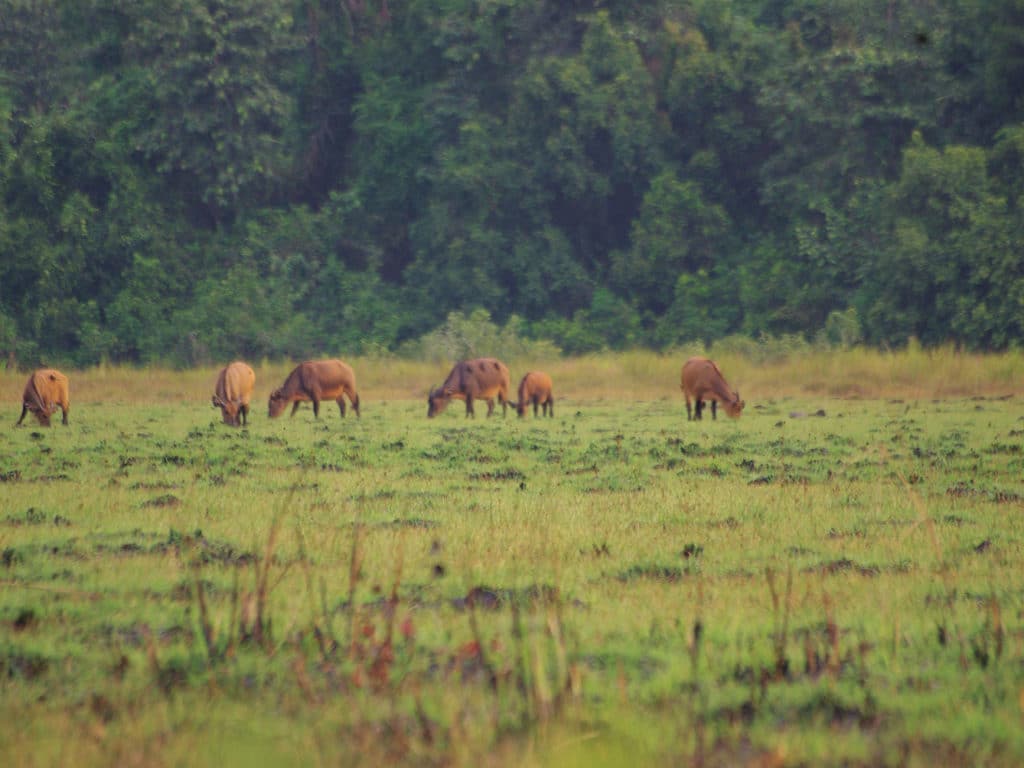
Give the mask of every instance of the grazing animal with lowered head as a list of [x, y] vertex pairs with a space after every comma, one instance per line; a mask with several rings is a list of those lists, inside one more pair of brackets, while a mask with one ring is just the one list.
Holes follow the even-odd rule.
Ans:
[[553, 410], [554, 402], [551, 377], [546, 373], [538, 371], [531, 371], [524, 375], [518, 387], [518, 402], [513, 405], [520, 417], [525, 416], [527, 408], [532, 402], [535, 417], [538, 417], [538, 404], [545, 416], [553, 417]]
[[510, 377], [508, 369], [502, 362], [494, 358], [478, 358], [457, 362], [443, 384], [429, 393], [428, 400], [428, 417], [432, 418], [444, 410], [452, 398], [466, 400], [466, 417], [475, 417], [473, 405], [474, 400], [486, 400], [488, 404], [488, 418], [493, 414], [495, 396], [501, 404], [505, 416], [510, 386]]
[[240, 361], [234, 361], [220, 371], [215, 386], [215, 393], [212, 397], [212, 406], [221, 408], [224, 425], [236, 426], [247, 425], [247, 418], [250, 408], [250, 402], [255, 382], [255, 374], [249, 365]]
[[51, 415], [59, 406], [62, 411], [62, 424], [67, 426], [70, 407], [68, 378], [56, 369], [45, 368], [37, 370], [31, 374], [24, 388], [22, 400], [22, 411], [16, 425], [20, 425], [28, 412], [32, 412], [41, 426], [51, 427]]
[[337, 402], [342, 418], [346, 415], [345, 396], [350, 401], [356, 416], [360, 417], [360, 400], [357, 392], [355, 375], [351, 367], [339, 359], [316, 361], [306, 361], [297, 366], [289, 375], [283, 385], [272, 392], [269, 399], [269, 418], [276, 418], [281, 414], [289, 403], [293, 404], [291, 416], [295, 414], [301, 402], [311, 401], [315, 417], [319, 418], [319, 406], [321, 401], [331, 399]]
[[[681, 385], [686, 401], [688, 420], [701, 420], [706, 399], [711, 401], [712, 418], [717, 419], [716, 404], [721, 402], [727, 414], [735, 419], [740, 416], [745, 404], [740, 398], [739, 393], [731, 389], [717, 365], [712, 360], [702, 357], [692, 357], [682, 367]], [[691, 412], [691, 396], [695, 401], [695, 412]]]

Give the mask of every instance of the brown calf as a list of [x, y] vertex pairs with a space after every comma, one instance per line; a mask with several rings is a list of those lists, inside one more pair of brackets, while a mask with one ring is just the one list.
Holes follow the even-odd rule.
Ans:
[[554, 402], [551, 377], [546, 373], [538, 371], [531, 371], [524, 375], [518, 387], [518, 402], [514, 404], [519, 417], [525, 416], [528, 405], [532, 403], [535, 418], [538, 416], [538, 405], [540, 405], [544, 415], [553, 417], [553, 408]]
[[[686, 401], [688, 420], [701, 420], [705, 399], [710, 400], [713, 420], [717, 418], [716, 403], [721, 402], [729, 417], [739, 418], [746, 403], [740, 399], [738, 392], [731, 390], [719, 368], [712, 360], [702, 357], [693, 357], [686, 361], [682, 369], [681, 378], [681, 385]], [[695, 413], [691, 411], [691, 396], [695, 401]]]

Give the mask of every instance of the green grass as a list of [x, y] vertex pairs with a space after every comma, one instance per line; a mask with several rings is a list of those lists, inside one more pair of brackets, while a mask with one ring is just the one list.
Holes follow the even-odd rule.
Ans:
[[[224, 428], [208, 403], [211, 375], [113, 371], [73, 375], [71, 427], [5, 429], [0, 446], [0, 747], [9, 765], [233, 765], [266, 764], [589, 765], [688, 764], [1015, 765], [1024, 760], [1024, 575], [1024, 402], [1008, 395], [1021, 377], [1019, 365], [972, 368], [988, 398], [908, 396], [906, 381], [880, 399], [835, 399], [825, 390], [769, 393], [770, 367], [731, 361], [749, 407], [741, 419], [688, 423], [670, 361], [630, 357], [587, 360], [563, 371], [557, 419], [463, 419], [459, 403], [430, 422], [416, 394], [436, 372], [411, 366], [418, 379], [386, 401], [372, 395], [380, 370], [365, 365], [363, 418], [341, 420], [334, 406], [270, 422], [260, 398], [249, 429]], [[592, 380], [604, 371], [642, 370], [645, 361], [670, 379], [663, 397], [623, 400], [618, 380], [603, 391]], [[258, 369], [258, 393], [287, 368]]]

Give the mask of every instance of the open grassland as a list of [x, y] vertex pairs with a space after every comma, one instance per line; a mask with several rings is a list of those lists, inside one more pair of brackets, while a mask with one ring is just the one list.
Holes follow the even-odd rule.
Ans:
[[[251, 427], [228, 429], [209, 405], [215, 371], [71, 371], [71, 427], [4, 429], [0, 444], [0, 749], [6, 765], [381, 765], [743, 765], [1019, 765], [1024, 759], [1024, 370], [1019, 356], [973, 357], [946, 352], [896, 355], [856, 352], [771, 363], [719, 357], [727, 376], [748, 401], [742, 419], [687, 423], [678, 384], [680, 359], [636, 354], [544, 362], [556, 384], [556, 419], [464, 419], [459, 402], [434, 421], [425, 419], [425, 391], [448, 367], [392, 361], [353, 361], [363, 398], [363, 419], [341, 419], [334, 405], [269, 422], [264, 403], [289, 366], [259, 366]], [[0, 386], [14, 424], [23, 376], [1, 375]]]

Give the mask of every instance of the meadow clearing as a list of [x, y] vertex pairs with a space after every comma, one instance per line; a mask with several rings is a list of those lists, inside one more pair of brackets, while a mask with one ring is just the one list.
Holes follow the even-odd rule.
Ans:
[[[259, 364], [250, 427], [232, 430], [209, 405], [216, 369], [181, 371], [102, 368], [72, 372], [70, 427], [15, 427], [25, 373], [0, 372], [0, 604], [0, 749], [5, 765], [816, 765], [1019, 765], [1024, 758], [1024, 364], [1021, 354], [983, 356], [913, 349], [896, 354], [854, 350], [769, 360], [715, 355], [748, 406], [740, 420], [687, 422], [678, 383], [682, 358], [641, 352], [542, 362], [555, 381], [555, 419], [466, 418], [458, 401], [437, 419], [426, 419], [426, 393], [451, 366], [389, 359], [349, 360], [359, 379], [363, 417], [340, 419], [336, 405], [268, 421], [265, 399], [291, 366]], [[509, 360], [514, 385], [528, 365]]]

